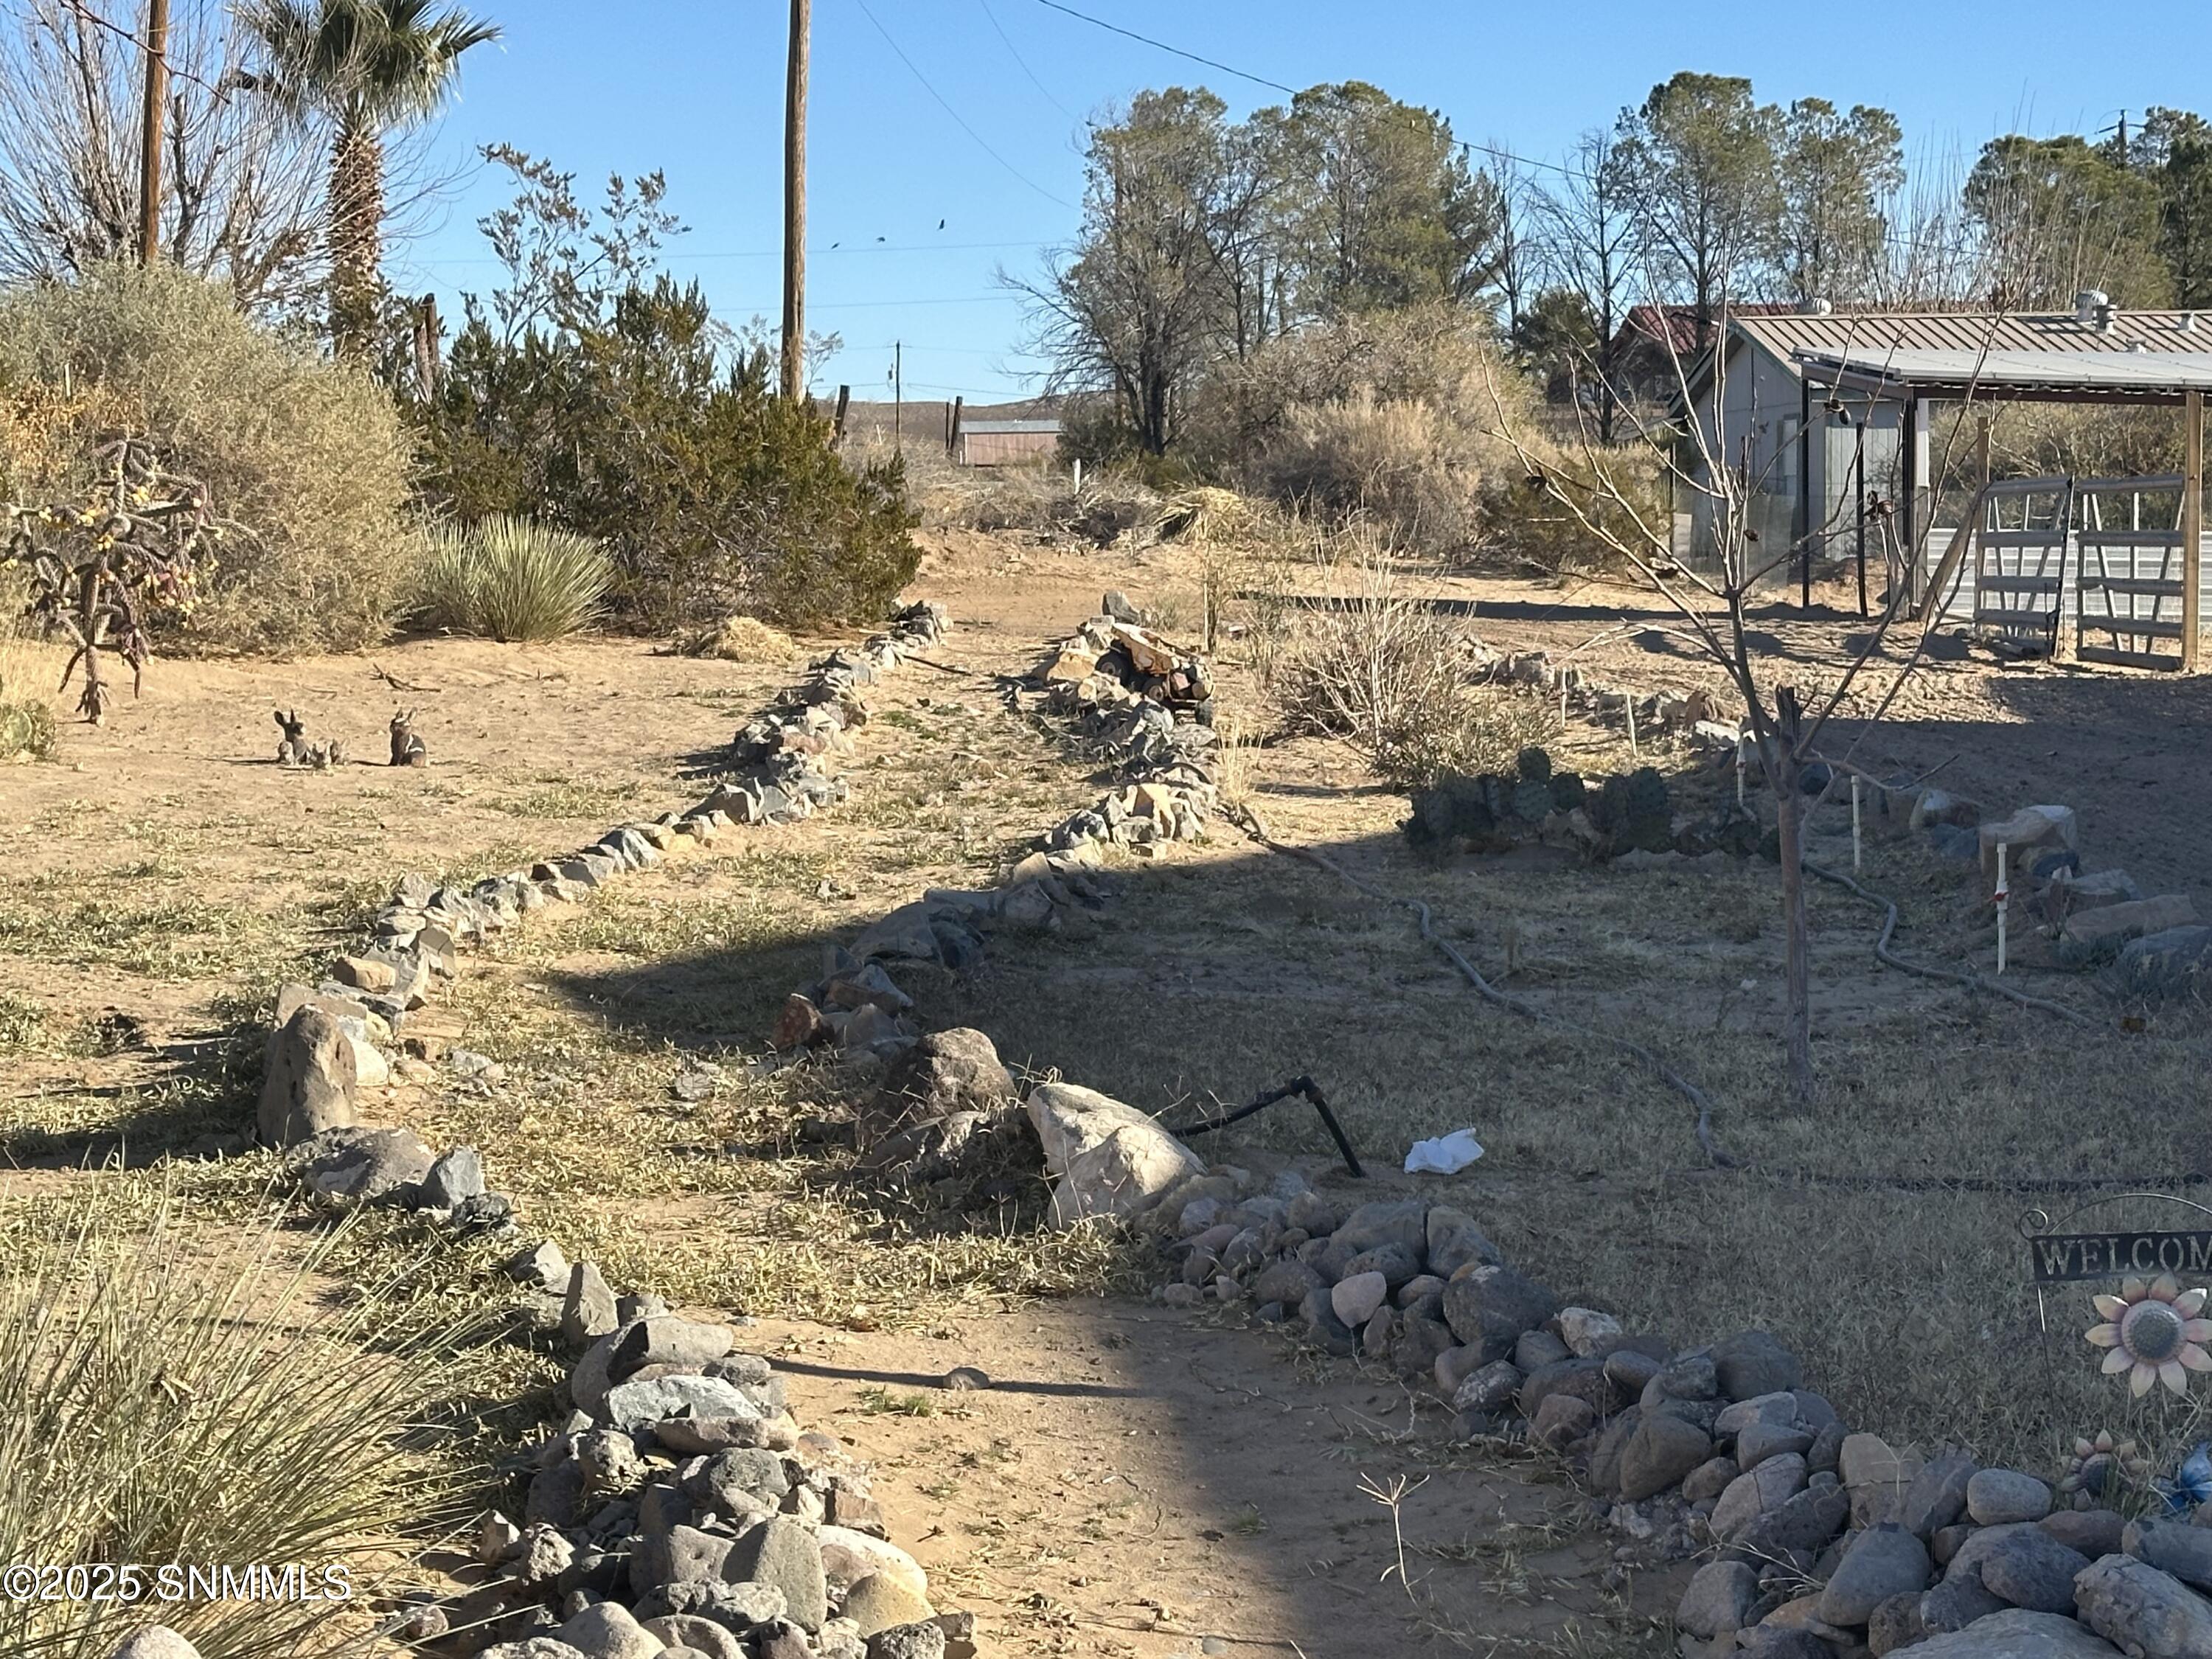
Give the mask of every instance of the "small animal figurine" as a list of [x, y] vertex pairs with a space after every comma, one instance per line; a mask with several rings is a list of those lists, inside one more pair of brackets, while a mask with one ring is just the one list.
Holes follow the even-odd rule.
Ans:
[[276, 752], [276, 763], [283, 767], [297, 767], [308, 763], [308, 746], [304, 736], [304, 722], [295, 711], [279, 710], [274, 711], [274, 717], [283, 733]]
[[399, 711], [395, 713], [391, 724], [391, 766], [423, 768], [428, 763], [427, 749], [422, 740], [412, 729], [413, 711]]

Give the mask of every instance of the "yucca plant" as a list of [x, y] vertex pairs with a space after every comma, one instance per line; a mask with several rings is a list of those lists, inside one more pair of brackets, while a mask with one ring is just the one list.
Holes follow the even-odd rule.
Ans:
[[271, 1224], [240, 1239], [186, 1231], [164, 1200], [152, 1214], [95, 1199], [58, 1225], [14, 1216], [0, 1285], [0, 1526], [16, 1560], [53, 1567], [127, 1563], [211, 1567], [295, 1565], [325, 1592], [349, 1583], [353, 1607], [287, 1599], [167, 1599], [150, 1569], [135, 1602], [0, 1595], [0, 1653], [64, 1659], [108, 1659], [125, 1636], [156, 1622], [184, 1632], [208, 1659], [255, 1659], [321, 1651], [341, 1613], [366, 1615], [374, 1570], [392, 1559], [394, 1541], [427, 1521], [453, 1521], [453, 1476], [425, 1446], [423, 1423], [463, 1332], [428, 1330], [375, 1286], [333, 1308], [322, 1278], [333, 1236], [307, 1249]]
[[612, 564], [601, 546], [591, 538], [538, 525], [524, 516], [492, 515], [467, 526], [446, 526], [435, 531], [422, 585], [422, 612], [431, 625], [508, 642], [548, 641], [568, 636], [586, 627], [595, 617], [612, 580]]

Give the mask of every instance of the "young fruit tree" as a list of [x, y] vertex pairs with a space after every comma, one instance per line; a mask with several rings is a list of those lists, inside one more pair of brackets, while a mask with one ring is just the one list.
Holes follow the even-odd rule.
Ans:
[[[1893, 625], [1912, 614], [1911, 572], [1922, 568], [1933, 513], [1915, 513], [1911, 547], [1900, 546], [1894, 503], [1875, 496], [1869, 515], [1893, 577], [1871, 627], [1856, 637], [1832, 684], [1815, 689], [1776, 681], [1748, 619], [1756, 591], [1778, 574], [1785, 576], [1834, 530], [1844, 509], [1776, 544], [1763, 539], [1759, 501], [1784, 455], [1781, 447], [1760, 467], [1748, 451], [1730, 460], [1722, 439], [1697, 412], [1684, 362], [1668, 343], [1680, 407], [1693, 411], [1681, 427], [1656, 428], [1632, 414], [1633, 404], [1608, 387], [1607, 399], [1631, 411], [1636, 431], [1627, 446], [1607, 446], [1579, 421], [1583, 399], [1574, 398], [1579, 434], [1556, 459], [1540, 458], [1516, 428], [1506, 398], [1492, 397], [1497, 430], [1527, 469], [1529, 489], [1564, 507], [1585, 533], [1629, 566], [1684, 619], [1698, 649], [1724, 672], [1742, 707], [1741, 726], [1775, 802], [1785, 927], [1784, 1030], [1787, 1091], [1794, 1105], [1808, 1106], [1813, 1097], [1808, 932], [1802, 858], [1807, 817], [1838, 780], [1856, 774], [1879, 784], [1850, 759], [1923, 659], [1929, 640], [1943, 616], [1942, 599], [1926, 607], [1909, 650], [1890, 649]], [[1671, 519], [1656, 518], [1628, 484], [1625, 459], [1638, 449], [1656, 456], [1675, 495], [1702, 502], [1711, 539], [1692, 564], [1676, 558]], [[1840, 711], [1860, 724], [1857, 735], [1834, 756], [1821, 748], [1822, 733]], [[1710, 408], [1728, 409], [1728, 353], [1713, 354]], [[1831, 398], [1820, 412], [1840, 418], [1863, 418], [1864, 410]], [[1889, 683], [1869, 708], [1866, 685], [1887, 673]], [[1947, 476], [1948, 453], [1932, 476]]]
[[81, 665], [84, 682], [77, 709], [90, 724], [102, 725], [111, 697], [102, 653], [112, 651], [130, 666], [136, 696], [151, 648], [149, 626], [157, 615], [188, 615], [198, 584], [213, 570], [212, 551], [221, 532], [204, 485], [166, 470], [151, 443], [139, 437], [120, 434], [102, 442], [95, 452], [100, 481], [77, 500], [46, 504], [6, 503], [7, 539], [0, 562], [21, 568], [29, 585], [26, 616], [72, 647], [59, 686], [65, 690]]

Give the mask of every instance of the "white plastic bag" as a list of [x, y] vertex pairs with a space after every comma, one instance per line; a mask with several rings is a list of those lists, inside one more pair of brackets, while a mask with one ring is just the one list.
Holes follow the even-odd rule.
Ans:
[[1407, 1154], [1404, 1166], [1407, 1173], [1455, 1174], [1480, 1158], [1485, 1151], [1471, 1128], [1462, 1128], [1442, 1137], [1416, 1142]]

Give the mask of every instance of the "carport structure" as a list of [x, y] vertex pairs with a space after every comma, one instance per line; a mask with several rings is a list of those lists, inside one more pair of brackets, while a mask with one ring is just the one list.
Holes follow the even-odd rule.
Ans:
[[[1917, 476], [1928, 404], [2023, 402], [2182, 408], [2185, 432], [2184, 470], [2176, 476], [2118, 479], [2042, 478], [1990, 482], [1984, 451], [1981, 486], [1940, 559], [1913, 556], [1902, 574], [1914, 613], [1925, 617], [1950, 604], [1970, 552], [1975, 577], [1972, 618], [2033, 655], [2055, 651], [2063, 614], [2074, 612], [2078, 659], [2197, 672], [2202, 619], [2203, 398], [2212, 387], [2212, 319], [2207, 319], [2205, 350], [2130, 349], [2045, 351], [1865, 346], [1796, 352], [1803, 401], [1798, 441], [1809, 446], [1816, 386], [1826, 392], [1821, 402], [1892, 403], [1904, 411], [1899, 545], [1917, 550], [1923, 532], [1915, 523], [1926, 481]], [[2144, 501], [2174, 496], [2172, 524], [2144, 524]]]

